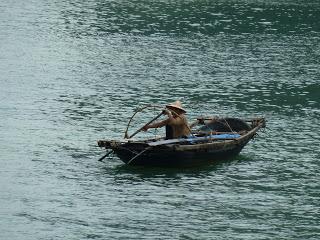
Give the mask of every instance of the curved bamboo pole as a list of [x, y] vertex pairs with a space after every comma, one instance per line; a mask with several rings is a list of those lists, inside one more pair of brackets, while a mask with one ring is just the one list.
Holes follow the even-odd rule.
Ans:
[[[163, 108], [163, 107], [158, 105], [154, 105], [148, 104], [150, 105], [146, 105], [137, 109], [131, 117], [128, 123], [124, 134], [124, 138], [126, 138], [127, 139], [133, 137], [132, 134], [129, 138], [128, 132], [128, 130], [133, 119], [137, 113], [141, 112], [146, 109], [149, 108]], [[141, 129], [137, 130], [135, 134], [133, 135], [135, 135], [140, 131], [141, 131], [144, 126]], [[151, 120], [153, 121], [156, 119]]]

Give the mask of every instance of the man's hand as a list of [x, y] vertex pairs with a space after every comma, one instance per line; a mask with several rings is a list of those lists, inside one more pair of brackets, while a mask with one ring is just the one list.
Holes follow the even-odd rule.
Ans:
[[165, 109], [161, 112], [165, 115], [169, 115], [170, 111], [167, 109]]

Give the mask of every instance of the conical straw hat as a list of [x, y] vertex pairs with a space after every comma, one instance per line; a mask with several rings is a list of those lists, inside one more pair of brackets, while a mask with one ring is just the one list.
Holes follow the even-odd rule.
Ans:
[[186, 110], [182, 108], [182, 105], [180, 101], [178, 100], [174, 102], [167, 105], [165, 106], [168, 108], [172, 108], [180, 110], [185, 113], [186, 113]]

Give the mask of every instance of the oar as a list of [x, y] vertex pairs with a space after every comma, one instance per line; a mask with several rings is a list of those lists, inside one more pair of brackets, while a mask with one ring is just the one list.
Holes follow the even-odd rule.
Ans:
[[156, 116], [156, 117], [151, 120], [146, 124], [131, 135], [128, 137], [126, 138], [130, 138], [129, 139], [136, 135], [138, 133], [142, 130], [145, 129], [143, 128], [150, 124], [157, 119], [162, 115], [163, 115], [163, 112], [162, 112], [160, 113]]
[[101, 161], [113, 152], [113, 150], [112, 150], [108, 152], [97, 161]]

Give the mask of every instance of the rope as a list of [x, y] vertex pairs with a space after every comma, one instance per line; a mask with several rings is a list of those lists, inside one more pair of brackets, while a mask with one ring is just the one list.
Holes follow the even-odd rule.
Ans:
[[147, 148], [143, 150], [139, 153], [137, 154], [127, 162], [127, 166], [128, 165], [135, 159], [139, 156], [143, 154], [145, 152], [151, 148], [153, 147], [147, 147]]
[[232, 133], [237, 133], [234, 131], [233, 130], [228, 123], [224, 117], [224, 120], [227, 126], [228, 126]]

